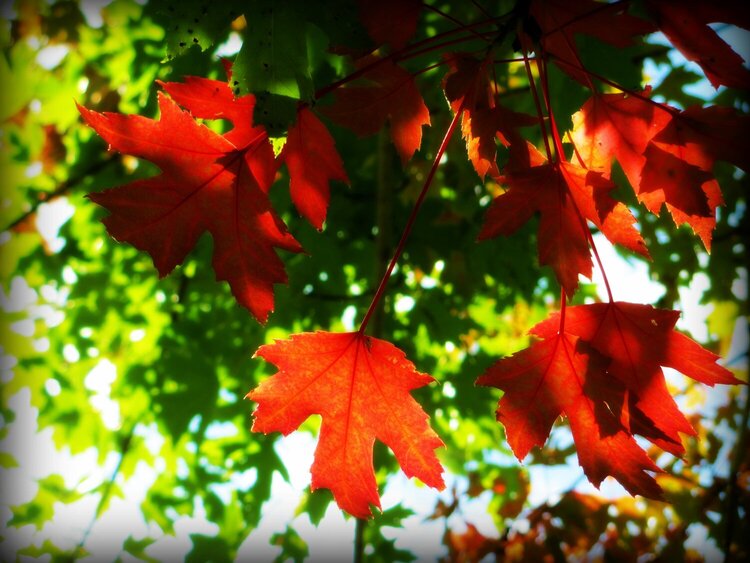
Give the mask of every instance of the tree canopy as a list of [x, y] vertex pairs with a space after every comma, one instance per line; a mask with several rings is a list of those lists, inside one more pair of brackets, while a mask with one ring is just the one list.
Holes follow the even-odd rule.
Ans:
[[[230, 561], [259, 551], [280, 562], [335, 555], [364, 561], [573, 559], [577, 558], [690, 560], [747, 558], [749, 487], [747, 359], [747, 127], [750, 72], [736, 51], [750, 22], [746, 8], [701, 2], [393, 1], [273, 2], [19, 0], [4, 7], [0, 33], [2, 209], [2, 391], [0, 441], [2, 551], [10, 558]], [[315, 547], [310, 530], [342, 525], [349, 535]]]

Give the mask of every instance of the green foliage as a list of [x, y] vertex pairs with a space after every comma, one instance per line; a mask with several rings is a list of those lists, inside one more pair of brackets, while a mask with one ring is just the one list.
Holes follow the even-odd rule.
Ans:
[[[80, 508], [94, 521], [107, 516], [142, 469], [152, 474], [138, 503], [149, 537], [128, 530], [119, 557], [151, 561], [157, 544], [185, 517], [202, 516], [217, 526], [217, 533], [191, 533], [188, 561], [232, 561], [262, 521], [277, 482], [292, 480], [278, 452], [279, 436], [250, 433], [252, 404], [241, 399], [271, 371], [251, 356], [256, 347], [295, 332], [320, 329], [343, 330], [364, 313], [412, 206], [450, 117], [439, 87], [445, 67], [422, 72], [417, 79], [433, 114], [419, 153], [404, 168], [385, 136], [363, 139], [331, 126], [352, 187], [334, 186], [325, 230], [318, 234], [291, 207], [284, 173], [270, 193], [275, 206], [309, 254], [283, 255], [290, 284], [277, 287], [275, 312], [264, 328], [238, 307], [225, 284], [217, 284], [210, 266], [212, 241], [205, 236], [183, 265], [161, 280], [147, 256], [109, 238], [99, 220], [103, 214], [84, 194], [156, 174], [146, 163], [106, 152], [106, 147], [79, 120], [73, 100], [93, 109], [156, 116], [156, 81], [180, 80], [183, 75], [226, 76], [217, 52], [235, 30], [245, 41], [234, 59], [233, 86], [257, 95], [256, 119], [282, 132], [301, 101], [313, 101], [315, 92], [351, 70], [346, 59], [326, 49], [368, 43], [352, 3], [279, 2], [140, 2], [120, 0], [108, 4], [19, 0], [0, 32], [0, 123], [0, 170], [4, 183], [0, 207], [2, 388], [1, 473], [12, 485], [29, 469], [24, 446], [8, 437], [19, 426], [16, 412], [33, 413], [37, 426], [26, 437], [49, 436], [60, 454], [78, 460], [95, 451], [96, 465], [79, 468], [77, 485], [49, 466], [32, 494], [7, 506], [0, 546], [16, 549], [16, 556], [64, 561], [86, 555], [85, 525], [70, 531], [72, 541], [44, 536], [64, 504]], [[672, 505], [593, 501], [573, 494], [534, 508], [529, 499], [533, 469], [564, 464], [572, 449], [560, 434], [519, 468], [494, 417], [497, 396], [472, 384], [493, 359], [519, 350], [528, 343], [527, 329], [546, 316], [558, 293], [550, 272], [537, 264], [534, 227], [526, 227], [510, 238], [474, 243], [491, 194], [501, 189], [490, 180], [483, 187], [466, 161], [465, 146], [452, 143], [390, 285], [377, 325], [417, 366], [440, 382], [415, 394], [448, 447], [438, 453], [458, 492], [435, 497], [432, 518], [445, 521], [446, 530], [466, 520], [461, 508], [482, 501], [501, 537], [518, 518], [534, 523], [520, 542], [528, 548], [548, 531], [558, 553], [575, 523], [584, 519], [589, 550], [615, 525], [626, 532], [617, 545], [684, 555], [684, 533], [693, 522], [700, 522], [717, 545], [724, 546], [729, 489], [717, 469], [733, 462], [732, 450], [714, 441], [743, 427], [743, 399], [735, 390], [711, 403], [692, 385], [677, 394], [708, 417], [689, 441], [686, 461], [671, 460], [664, 480]], [[718, 354], [728, 354], [736, 321], [747, 316], [746, 301], [735, 294], [742, 267], [746, 265], [747, 180], [728, 165], [716, 169], [725, 197], [710, 257], [688, 229], [675, 230], [669, 218], [639, 214], [639, 226], [652, 253], [649, 275], [667, 289], [659, 306], [679, 305], [680, 293], [700, 273], [710, 281], [702, 299], [715, 308], [709, 333]], [[629, 87], [640, 86], [642, 58], [668, 63], [662, 47], [653, 45], [616, 54], [595, 40], [581, 40], [579, 47], [587, 66]], [[365, 527], [368, 561], [410, 561], [416, 559], [393, 539], [392, 528], [416, 525], [410, 508], [391, 506]], [[684, 89], [699, 78], [690, 67], [672, 67], [653, 92], [682, 107], [704, 101]], [[551, 95], [560, 102], [560, 129], [586, 98], [584, 90], [563, 73], [550, 69]], [[497, 68], [517, 111], [534, 112], [521, 64]], [[304, 561], [309, 552], [300, 531], [291, 523], [270, 536], [282, 560]], [[304, 489], [297, 512], [319, 526], [331, 504], [330, 493]], [[426, 10], [415, 42], [450, 28], [450, 22]], [[473, 2], [439, 4], [461, 22], [476, 18]], [[391, 454], [379, 449], [379, 485], [388, 485], [396, 466]], [[435, 61], [423, 55], [403, 63], [414, 74]], [[748, 101], [726, 90], [721, 103], [738, 106]], [[25, 545], [16, 545], [26, 526], [37, 534]], [[658, 538], [669, 529], [674, 533], [665, 551]], [[483, 42], [462, 43], [462, 50], [484, 49]], [[581, 301], [595, 295], [591, 285], [579, 294]], [[735, 491], [738, 503], [747, 503], [747, 490]], [[499, 147], [500, 163], [509, 156]]]

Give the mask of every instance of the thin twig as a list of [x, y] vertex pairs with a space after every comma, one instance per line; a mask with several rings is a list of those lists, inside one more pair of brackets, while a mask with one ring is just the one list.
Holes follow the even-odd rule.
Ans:
[[60, 183], [52, 192], [46, 193], [45, 199], [38, 199], [32, 203], [29, 209], [6, 226], [0, 230], [0, 232], [10, 231], [24, 222], [36, 212], [40, 206], [66, 194], [68, 192], [79, 185], [84, 179], [101, 171], [116, 160], [111, 155], [110, 157], [99, 160], [83, 172]]
[[748, 428], [750, 421], [750, 391], [746, 385], [745, 390], [745, 400], [741, 423], [733, 453], [733, 457], [730, 472], [728, 478], [728, 486], [726, 494], [725, 526], [724, 551], [724, 562], [728, 563], [733, 560], [732, 553], [732, 542], [738, 514], [738, 501], [740, 494], [738, 480], [741, 466], [747, 450]]
[[120, 472], [124, 459], [131, 447], [134, 434], [134, 426], [131, 426], [130, 430], [121, 441], [120, 446], [120, 456], [111, 476], [105, 484], [101, 496], [91, 520], [84, 532], [83, 536], [72, 552], [70, 557], [70, 561], [74, 561], [78, 559], [89, 536], [95, 524], [103, 512], [104, 508], [110, 497], [116, 480]]

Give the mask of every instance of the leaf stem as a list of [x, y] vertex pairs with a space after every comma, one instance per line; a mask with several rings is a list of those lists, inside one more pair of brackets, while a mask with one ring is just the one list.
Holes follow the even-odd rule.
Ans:
[[545, 53], [543, 51], [541, 56], [534, 59], [540, 78], [542, 88], [542, 92], [550, 123], [551, 134], [555, 145], [558, 162], [565, 159], [561, 138], [558, 131], [552, 107], [548, 81]]
[[536, 107], [540, 128], [544, 143], [548, 161], [551, 163], [553, 159], [545, 123], [544, 112], [539, 98], [529, 60], [526, 50], [522, 45], [523, 60], [527, 75], [532, 96]]
[[364, 550], [365, 546], [364, 537], [364, 531], [367, 520], [356, 518], [355, 521], [355, 530], [353, 563], [363, 563], [364, 559]]
[[564, 287], [561, 287], [561, 293], [560, 300], [561, 298], [560, 318], [560, 322], [558, 332], [560, 334], [564, 333], [565, 325], [565, 319], [567, 303], [567, 296]]
[[608, 295], [608, 299], [610, 303], [613, 303], [614, 301], [613, 295], [606, 272], [596, 246], [593, 236], [588, 228], [586, 229], [588, 241], [590, 245], [596, 261], [601, 271], [606, 290]]
[[70, 560], [74, 561], [80, 557], [84, 546], [90, 535], [96, 522], [102, 514], [106, 505], [111, 495], [116, 480], [119, 474], [125, 457], [128, 453], [132, 444], [135, 426], [131, 426], [129, 431], [122, 439], [120, 445], [120, 457], [110, 477], [104, 486], [102, 493], [93, 516], [86, 529], [81, 539], [74, 549], [71, 556]]
[[394, 268], [404, 249], [406, 241], [411, 231], [417, 215], [426, 196], [441, 160], [449, 142], [452, 137], [463, 111], [463, 102], [453, 117], [435, 157], [433, 164], [430, 170], [420, 193], [408, 218], [406, 225], [389, 264], [382, 278], [371, 303], [362, 321], [358, 331], [360, 334], [364, 334], [370, 319], [384, 292], [388, 281], [392, 274]]
[[484, 41], [492, 41], [472, 29], [468, 28], [466, 24], [463, 23], [449, 14], [432, 5], [422, 2], [423, 7], [437, 14], [447, 20], [455, 24], [463, 29], [468, 29], [474, 35], [480, 39]]
[[[443, 32], [406, 46], [372, 62], [366, 65], [335, 82], [316, 91], [314, 98], [317, 100], [345, 84], [362, 76], [374, 68], [388, 61], [404, 60], [445, 46], [472, 39], [472, 36], [466, 36], [448, 42], [431, 45], [435, 42], [464, 31], [472, 31], [483, 26], [496, 23], [508, 17], [510, 13], [470, 24]], [[430, 45], [427, 49], [418, 50], [426, 45]]]
[[[550, 119], [553, 139], [558, 153], [558, 158], [564, 158], [564, 155], [561, 138], [559, 134], [551, 105], [551, 97], [550, 97], [545, 53], [543, 53], [541, 66], [538, 57], [535, 61], [540, 75], [545, 102]], [[581, 222], [588, 241], [601, 272], [610, 303], [614, 301], [608, 278], [586, 219], [580, 211], [571, 196], [571, 201]], [[580, 157], [577, 150], [575, 152], [580, 161]]]
[[586, 68], [556, 56], [550, 55], [557, 61], [563, 64], [584, 72], [588, 75], [624, 93], [635, 97], [673, 115], [679, 115], [681, 111], [667, 104], [662, 104], [635, 90], [624, 87], [617, 83], [597, 73]]

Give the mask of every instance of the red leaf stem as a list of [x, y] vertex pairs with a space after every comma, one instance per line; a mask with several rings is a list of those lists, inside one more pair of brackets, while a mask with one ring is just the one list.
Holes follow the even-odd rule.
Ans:
[[382, 278], [374, 296], [358, 330], [359, 334], [363, 334], [376, 307], [381, 299], [388, 281], [398, 260], [403, 252], [406, 241], [410, 233], [417, 215], [426, 196], [442, 157], [454, 132], [462, 113], [460, 109], [455, 114], [445, 134], [424, 184], [409, 216], [405, 227], [392, 258]]

